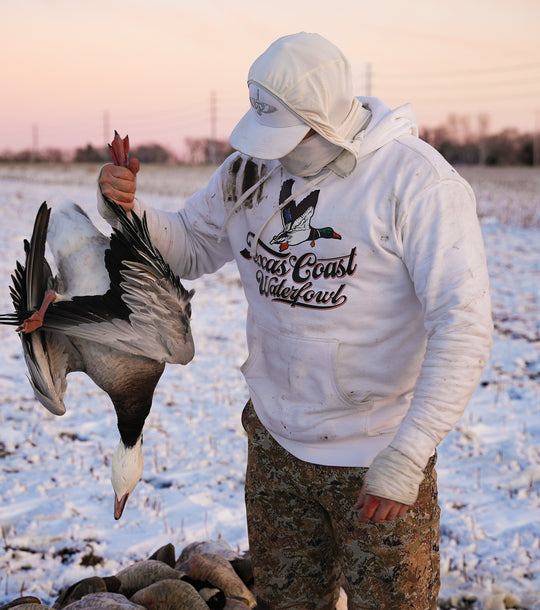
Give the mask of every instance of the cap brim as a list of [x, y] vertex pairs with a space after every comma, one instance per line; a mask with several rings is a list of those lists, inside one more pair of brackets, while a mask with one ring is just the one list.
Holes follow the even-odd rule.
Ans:
[[290, 153], [303, 139], [311, 128], [305, 124], [283, 127], [272, 127], [263, 125], [254, 118], [253, 113], [250, 109], [238, 123], [232, 132], [229, 139], [231, 146], [235, 149], [249, 156], [262, 159], [271, 160], [279, 159]]

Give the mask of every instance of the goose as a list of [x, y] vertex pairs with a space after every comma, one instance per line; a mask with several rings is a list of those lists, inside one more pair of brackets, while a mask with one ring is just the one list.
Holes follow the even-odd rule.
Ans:
[[[12, 278], [11, 295], [15, 312], [0, 315], [0, 323], [17, 325], [31, 384], [37, 399], [54, 415], [63, 415], [66, 410], [63, 400], [67, 387], [67, 374], [76, 371], [85, 372], [95, 384], [108, 394], [115, 408], [120, 440], [113, 457], [111, 480], [114, 492], [114, 519], [121, 518], [127, 500], [143, 475], [142, 430], [151, 408], [154, 391], [167, 363], [186, 364], [194, 357], [194, 345], [190, 327], [192, 290], [187, 291], [152, 243], [144, 215], [141, 219], [134, 213], [127, 214], [122, 207], [105, 196], [106, 203], [119, 219], [119, 227], [108, 237], [98, 230], [84, 211], [76, 203], [66, 202], [52, 210], [44, 201], [37, 213], [30, 241], [24, 240], [25, 264], [17, 263]], [[55, 277], [45, 256], [46, 244], [53, 255], [57, 270]], [[114, 147], [119, 147], [116, 133]]]

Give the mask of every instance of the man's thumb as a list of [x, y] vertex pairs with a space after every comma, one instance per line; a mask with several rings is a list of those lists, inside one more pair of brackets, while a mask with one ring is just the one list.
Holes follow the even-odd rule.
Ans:
[[134, 157], [130, 158], [130, 159], [128, 167], [133, 174], [137, 174], [140, 168], [140, 163], [138, 159], [139, 158]]

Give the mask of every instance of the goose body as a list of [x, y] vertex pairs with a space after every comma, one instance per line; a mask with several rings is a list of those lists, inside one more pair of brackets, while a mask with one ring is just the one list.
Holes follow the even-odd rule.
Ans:
[[[99, 231], [80, 207], [72, 203], [64, 204], [53, 211], [44, 203], [38, 210], [31, 241], [25, 241], [26, 265], [17, 263], [11, 290], [15, 313], [0, 315], [0, 323], [17, 324], [32, 387], [38, 400], [53, 414], [62, 415], [66, 410], [63, 400], [67, 386], [66, 376], [73, 371], [82, 371], [110, 396], [117, 414], [120, 441], [112, 462], [112, 481], [115, 494], [115, 519], [121, 516], [126, 500], [141, 478], [143, 469], [142, 430], [151, 407], [154, 391], [167, 362], [186, 364], [195, 355], [190, 325], [192, 291], [187, 291], [152, 244], [145, 221], [133, 215], [129, 218], [122, 208], [107, 199], [108, 204], [118, 216], [121, 228], [108, 237]], [[33, 323], [26, 327], [46, 295], [52, 295], [53, 303], [43, 310], [36, 330]], [[52, 252], [58, 272], [55, 278], [45, 257], [45, 244]]]

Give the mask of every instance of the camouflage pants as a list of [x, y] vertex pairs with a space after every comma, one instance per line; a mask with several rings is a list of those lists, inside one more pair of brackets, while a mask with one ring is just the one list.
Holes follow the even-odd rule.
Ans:
[[292, 608], [306, 610], [334, 610], [342, 585], [348, 595], [348, 609], [399, 610], [435, 610], [439, 587], [439, 512], [434, 456], [428, 465], [416, 504], [403, 517], [391, 522], [375, 523], [358, 521], [358, 512], [353, 509], [361, 488], [366, 468], [331, 467], [307, 463], [297, 459], [277, 444], [261, 424], [249, 400], [242, 415], [242, 422], [248, 436], [248, 460], [246, 482], [246, 502], [250, 551], [253, 564], [259, 610]]

